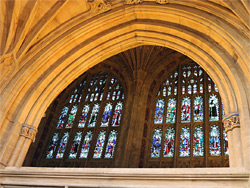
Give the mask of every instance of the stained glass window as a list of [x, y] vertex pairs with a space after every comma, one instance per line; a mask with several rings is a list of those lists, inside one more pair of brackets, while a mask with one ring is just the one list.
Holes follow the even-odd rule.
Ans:
[[226, 134], [225, 129], [223, 129], [223, 133], [224, 145], [224, 155], [227, 156], [229, 155], [228, 146], [228, 141], [227, 132]]
[[199, 126], [197, 127], [195, 127], [193, 138], [193, 156], [203, 156], [204, 154], [204, 137], [203, 128]]
[[88, 156], [89, 150], [91, 143], [93, 134], [92, 131], [89, 131], [87, 132], [82, 145], [80, 156], [80, 158], [87, 158]]
[[101, 127], [105, 127], [108, 126], [109, 120], [111, 115], [112, 107], [112, 103], [107, 103], [104, 109], [103, 115], [101, 123]]
[[89, 123], [88, 127], [95, 127], [95, 126], [97, 119], [98, 114], [100, 105], [97, 103], [98, 104], [94, 104], [91, 114], [89, 121]]
[[181, 112], [181, 122], [183, 123], [192, 121], [191, 120], [191, 99], [188, 97], [184, 97], [182, 101]]
[[73, 126], [73, 122], [75, 118], [77, 110], [77, 105], [74, 105], [71, 110], [68, 118], [68, 122], [66, 126], [66, 128], [71, 128]]
[[209, 100], [209, 120], [212, 121], [218, 121], [219, 119], [219, 102], [218, 98], [215, 94], [211, 94], [213, 95], [210, 95]]
[[175, 132], [174, 128], [168, 128], [165, 133], [164, 147], [163, 156], [164, 157], [173, 157], [174, 155], [174, 148], [175, 136]]
[[118, 102], [115, 107], [115, 108], [112, 121], [112, 126], [119, 126], [120, 124], [122, 112], [122, 106], [123, 106], [122, 102]]
[[64, 133], [64, 134], [61, 140], [58, 150], [56, 157], [57, 158], [62, 158], [64, 154], [64, 152], [66, 148], [67, 143], [69, 138], [69, 132], [68, 132]]
[[209, 136], [210, 151], [210, 155], [213, 156], [220, 156], [221, 154], [221, 149], [220, 134], [219, 127], [215, 125], [213, 125], [212, 127], [211, 125], [210, 134], [209, 132], [210, 138]]
[[116, 144], [117, 136], [117, 131], [113, 130], [109, 135], [108, 142], [106, 147], [105, 158], [113, 158], [115, 148]]
[[155, 129], [153, 135], [152, 139], [151, 154], [151, 158], [159, 158], [160, 156], [161, 150], [162, 134], [162, 130], [160, 129]]
[[82, 132], [77, 132], [74, 138], [73, 143], [71, 147], [70, 154], [69, 153], [69, 158], [73, 158], [72, 159], [76, 158], [78, 150], [82, 136]]
[[88, 113], [90, 108], [89, 105], [85, 105], [83, 108], [79, 122], [78, 127], [80, 128], [84, 128], [85, 124], [87, 120]]
[[172, 98], [170, 99], [169, 99], [167, 108], [167, 112], [166, 123], [175, 123], [176, 115], [176, 99]]
[[94, 152], [93, 158], [101, 158], [104, 145], [105, 139], [105, 137], [106, 131], [101, 131], [98, 136]]
[[55, 151], [59, 137], [59, 133], [54, 133], [54, 134], [49, 145], [49, 148], [47, 152], [46, 158], [51, 159], [53, 158], [53, 154]]
[[68, 107], [66, 106], [65, 106], [62, 111], [60, 116], [59, 119], [57, 126], [57, 128], [62, 128], [65, 121], [65, 119], [67, 115], [68, 111]]
[[190, 156], [190, 129], [187, 127], [181, 129], [180, 138], [180, 157], [185, 157]]
[[156, 104], [155, 117], [154, 123], [157, 124], [159, 124], [163, 123], [164, 109], [164, 105], [165, 107], [164, 101], [163, 99], [159, 99]]
[[203, 98], [200, 96], [196, 96], [194, 99], [194, 111], [193, 109], [194, 113], [194, 122], [202, 122], [203, 120]]

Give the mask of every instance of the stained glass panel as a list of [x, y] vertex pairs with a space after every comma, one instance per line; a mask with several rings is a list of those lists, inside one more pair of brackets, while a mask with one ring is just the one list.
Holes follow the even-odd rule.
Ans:
[[182, 101], [181, 112], [181, 122], [183, 123], [192, 121], [191, 120], [191, 99], [188, 97], [184, 97]]
[[159, 124], [163, 123], [164, 109], [164, 104], [165, 106], [164, 101], [163, 99], [158, 99], [157, 103], [156, 104], [156, 109], [155, 113], [154, 124]]
[[193, 135], [193, 156], [204, 156], [204, 135], [202, 127], [195, 127], [195, 129]]
[[93, 158], [101, 158], [102, 153], [104, 145], [105, 140], [105, 136], [106, 130], [105, 132], [104, 130], [100, 132], [98, 136], [94, 152]]
[[224, 155], [227, 156], [229, 155], [228, 146], [228, 141], [227, 132], [226, 134], [225, 129], [223, 129], [223, 133], [224, 145]]
[[159, 158], [160, 156], [161, 148], [162, 134], [162, 130], [160, 129], [155, 129], [153, 133], [152, 141], [151, 152], [151, 158]]
[[122, 110], [123, 104], [122, 102], [118, 102], [116, 105], [113, 116], [112, 122], [112, 126], [119, 126], [120, 124], [122, 114]]
[[87, 158], [89, 150], [93, 135], [92, 131], [89, 131], [87, 132], [82, 145], [80, 156], [80, 158]]
[[81, 116], [79, 122], [78, 126], [79, 128], [83, 128], [84, 127], [87, 120], [87, 116], [90, 108], [89, 105], [85, 105], [83, 108]]
[[73, 122], [75, 118], [77, 111], [78, 106], [76, 105], [74, 105], [71, 110], [68, 118], [68, 122], [66, 126], [66, 128], [72, 128], [73, 124]]
[[196, 96], [194, 100], [194, 122], [202, 122], [203, 120], [203, 98], [200, 96]]
[[107, 127], [108, 125], [111, 114], [112, 108], [112, 103], [107, 103], [104, 109], [102, 120], [101, 125], [101, 127]]
[[181, 129], [180, 138], [180, 157], [189, 157], [190, 155], [190, 129], [187, 127]]
[[209, 100], [209, 120], [212, 121], [218, 121], [219, 119], [219, 102], [218, 98], [215, 94], [211, 94], [213, 95], [210, 95]]
[[95, 126], [97, 119], [98, 114], [100, 105], [97, 103], [98, 104], [94, 104], [91, 114], [89, 121], [88, 127], [95, 127]]
[[65, 106], [62, 111], [60, 116], [59, 119], [57, 126], [57, 128], [62, 128], [65, 121], [65, 119], [67, 115], [68, 111], [68, 107], [66, 106]]
[[82, 132], [77, 132], [73, 141], [73, 143], [71, 147], [71, 149], [69, 155], [69, 159], [75, 159], [77, 155], [78, 150], [82, 136]]
[[212, 125], [210, 131], [209, 135], [210, 137], [209, 136], [210, 147], [209, 145], [210, 150], [208, 151], [210, 151], [210, 155], [213, 156], [220, 156], [221, 154], [221, 149], [220, 138], [220, 134], [219, 127], [215, 125]]
[[105, 158], [113, 158], [115, 148], [117, 137], [117, 131], [113, 130], [109, 135], [108, 142], [106, 148]]
[[175, 123], [176, 115], [176, 99], [172, 98], [168, 100], [167, 112], [166, 123]]
[[175, 132], [174, 128], [168, 128], [165, 133], [164, 147], [163, 156], [164, 157], [173, 157], [174, 155], [174, 148], [175, 136]]
[[56, 157], [57, 158], [62, 158], [64, 154], [64, 152], [66, 148], [67, 143], [69, 138], [69, 132], [68, 132], [64, 133], [64, 134], [61, 140], [58, 150]]
[[55, 151], [59, 137], [59, 133], [54, 133], [54, 134], [49, 145], [49, 146], [46, 157], [48, 159], [52, 159], [53, 158], [53, 154]]

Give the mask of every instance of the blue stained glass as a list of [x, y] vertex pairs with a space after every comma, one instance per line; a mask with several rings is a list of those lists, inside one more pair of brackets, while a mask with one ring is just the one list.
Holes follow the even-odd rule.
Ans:
[[193, 136], [193, 156], [203, 156], [204, 154], [204, 135], [202, 127], [195, 127], [194, 133]]
[[69, 155], [69, 159], [75, 159], [77, 155], [78, 150], [82, 136], [82, 132], [77, 132], [73, 141], [73, 143], [71, 147], [71, 149]]
[[164, 157], [173, 157], [174, 155], [174, 148], [175, 136], [175, 132], [174, 128], [168, 128], [165, 133], [164, 149], [163, 156]]
[[87, 93], [86, 96], [85, 101], [89, 100], [88, 99], [89, 93]]
[[122, 92], [118, 91], [117, 94], [116, 99], [117, 101], [120, 97], [120, 93]]
[[118, 102], [116, 105], [113, 115], [112, 124], [112, 126], [119, 126], [120, 124], [122, 113], [123, 104], [122, 102]]
[[208, 91], [211, 92], [212, 91], [212, 87], [210, 82], [208, 85]]
[[95, 96], [94, 101], [96, 101], [98, 99], [99, 93], [96, 93]]
[[197, 93], [197, 84], [194, 84], [193, 87], [193, 92], [194, 94]]
[[104, 109], [103, 116], [102, 118], [101, 127], [107, 127], [109, 122], [109, 120], [111, 116], [112, 107], [112, 103], [107, 103]]
[[72, 102], [76, 102], [78, 95], [77, 93], [74, 98], [74, 101]]
[[196, 96], [194, 100], [194, 122], [202, 122], [203, 120], [203, 98], [200, 96]]
[[107, 94], [107, 96], [106, 100], [109, 100], [110, 98], [110, 90]]
[[222, 102], [222, 118], [226, 117], [225, 116], [224, 106]]
[[191, 94], [192, 94], [192, 86], [190, 85], [188, 85], [188, 93]]
[[186, 157], [190, 156], [190, 129], [187, 127], [181, 129], [180, 140], [180, 157]]
[[53, 158], [53, 154], [55, 151], [59, 137], [59, 133], [54, 133], [54, 134], [49, 145], [49, 146], [46, 157], [48, 159], [52, 159]]
[[166, 123], [175, 123], [176, 115], [176, 99], [172, 98], [170, 99], [169, 99], [167, 108], [167, 112]]
[[214, 88], [216, 92], [218, 92], [218, 88], [217, 88], [216, 84], [214, 84]]
[[198, 74], [197, 70], [194, 70], [194, 75], [197, 76]]
[[115, 148], [117, 137], [117, 133], [114, 129], [109, 135], [108, 142], [106, 148], [105, 158], [113, 158]]
[[229, 155], [228, 146], [228, 141], [227, 132], [226, 134], [225, 129], [223, 129], [223, 133], [224, 145], [224, 155], [227, 156]]
[[105, 136], [106, 130], [105, 132], [104, 130], [100, 132], [98, 136], [94, 152], [93, 158], [101, 158], [102, 153], [104, 145], [105, 140]]
[[80, 156], [79, 158], [87, 158], [89, 150], [93, 135], [92, 131], [89, 131], [87, 132], [82, 145]]
[[115, 100], [116, 96], [116, 91], [113, 91], [112, 100]]
[[210, 150], [210, 155], [213, 156], [219, 156], [221, 155], [221, 151], [220, 136], [220, 132], [218, 126], [214, 125], [212, 127], [211, 125], [210, 134], [209, 132], [210, 138], [209, 136], [210, 148], [209, 146]]
[[215, 94], [211, 94], [213, 95], [210, 95], [209, 100], [209, 120], [212, 121], [218, 121], [219, 119], [219, 103], [218, 98]]
[[74, 97], [73, 93], [70, 98], [69, 103], [72, 103]]
[[184, 97], [182, 101], [181, 112], [181, 122], [183, 123], [192, 121], [191, 120], [191, 99], [188, 97]]
[[157, 103], [156, 104], [156, 109], [155, 113], [154, 124], [159, 124], [163, 123], [164, 109], [164, 100], [162, 99], [158, 99]]
[[74, 105], [71, 110], [68, 118], [68, 122], [66, 126], [66, 128], [71, 128], [73, 125], [74, 120], [76, 115], [78, 106], [76, 105]]
[[186, 75], [186, 71], [183, 71], [183, 75], [186, 79], [187, 73]]
[[59, 119], [57, 126], [57, 128], [62, 128], [65, 121], [65, 119], [67, 115], [68, 111], [68, 107], [66, 106], [65, 106], [62, 111], [60, 116]]
[[95, 126], [97, 119], [98, 114], [100, 105], [97, 103], [95, 104], [94, 104], [91, 114], [89, 121], [88, 127], [95, 127]]
[[166, 87], [163, 87], [163, 96], [166, 96]]
[[171, 86], [169, 86], [168, 89], [168, 95], [171, 95]]
[[159, 158], [160, 156], [161, 148], [162, 134], [162, 130], [160, 129], [155, 129], [153, 133], [152, 141], [151, 152], [151, 158]]
[[203, 84], [200, 84], [200, 93], [203, 93]]
[[78, 100], [78, 103], [81, 101], [82, 95], [81, 93]]
[[94, 99], [94, 95], [96, 94], [92, 93], [90, 98], [90, 102], [92, 102]]
[[100, 97], [100, 102], [102, 100], [103, 96], [103, 92], [101, 92]]
[[83, 128], [85, 125], [87, 118], [88, 113], [90, 108], [89, 105], [85, 105], [83, 108], [81, 116], [79, 122], [78, 126], [79, 128]]
[[64, 152], [66, 148], [67, 143], [69, 138], [69, 132], [68, 132], [64, 133], [64, 134], [61, 140], [60, 145], [58, 149], [58, 151], [56, 157], [57, 158], [62, 158], [64, 154]]

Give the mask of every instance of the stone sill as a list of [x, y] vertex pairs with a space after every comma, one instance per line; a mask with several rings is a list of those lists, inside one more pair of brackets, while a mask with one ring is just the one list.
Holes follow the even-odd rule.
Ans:
[[245, 187], [249, 187], [249, 172], [242, 168], [175, 168], [171, 169], [165, 168], [101, 168], [61, 168], [21, 167], [19, 168], [15, 167], [8, 167], [0, 170], [0, 183], [4, 188], [25, 187], [64, 187], [68, 188], [75, 187], [117, 187], [121, 188], [130, 187], [180, 187]]

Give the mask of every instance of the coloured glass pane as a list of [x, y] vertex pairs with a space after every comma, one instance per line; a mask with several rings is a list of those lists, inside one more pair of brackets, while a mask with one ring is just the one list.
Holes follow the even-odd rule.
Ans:
[[192, 86], [190, 85], [188, 85], [188, 94], [192, 94]]
[[163, 156], [164, 157], [173, 157], [174, 155], [174, 148], [175, 136], [175, 132], [174, 128], [168, 128], [165, 133], [164, 147]]
[[210, 147], [209, 145], [210, 150], [209, 151], [211, 156], [219, 156], [221, 155], [221, 151], [220, 136], [220, 132], [218, 126], [214, 125], [212, 125], [210, 130], [209, 137], [210, 135], [209, 140]]
[[74, 105], [71, 110], [68, 118], [68, 122], [66, 126], [66, 128], [70, 128], [74, 125], [73, 124], [77, 111], [77, 107], [78, 109], [77, 105]]
[[87, 132], [82, 145], [80, 156], [80, 158], [87, 158], [89, 150], [93, 135], [92, 131], [89, 131]]
[[183, 123], [192, 121], [191, 120], [191, 99], [188, 97], [184, 97], [182, 101], [181, 112], [181, 122]]
[[194, 122], [202, 122], [203, 120], [203, 98], [200, 96], [196, 96], [194, 100]]
[[153, 133], [152, 141], [151, 152], [151, 158], [159, 158], [160, 156], [161, 148], [162, 134], [162, 130], [160, 129], [155, 129]]
[[100, 105], [97, 103], [98, 104], [94, 104], [91, 114], [89, 121], [88, 127], [95, 127], [95, 126], [97, 119], [98, 114]]
[[98, 136], [94, 152], [93, 158], [101, 158], [102, 153], [104, 145], [105, 139], [105, 135], [106, 131], [101, 131]]
[[209, 120], [212, 121], [218, 121], [219, 119], [219, 104], [218, 97], [216, 95], [212, 94], [211, 96], [210, 94], [209, 101]]
[[229, 155], [228, 146], [228, 141], [227, 132], [226, 134], [225, 129], [223, 129], [223, 133], [224, 145], [224, 155], [227, 156]]
[[197, 93], [197, 84], [194, 84], [193, 87], [193, 92], [194, 94]]
[[108, 126], [109, 120], [111, 116], [112, 107], [112, 103], [107, 103], [104, 109], [102, 120], [101, 125], [101, 127], [105, 127]]
[[75, 159], [77, 155], [78, 150], [82, 136], [82, 132], [77, 132], [74, 138], [73, 143], [71, 147], [70, 153], [69, 154], [69, 158], [71, 159]]
[[154, 121], [155, 124], [159, 124], [163, 123], [164, 109], [164, 100], [162, 99], [158, 99], [157, 103], [156, 104], [155, 116]]
[[53, 157], [53, 155], [55, 151], [59, 137], [59, 133], [54, 133], [54, 134], [49, 145], [49, 146], [46, 157], [48, 159], [52, 159]]
[[115, 148], [117, 137], [117, 133], [114, 129], [109, 135], [108, 142], [106, 147], [105, 158], [113, 158]]
[[122, 114], [122, 110], [123, 104], [122, 102], [118, 102], [115, 107], [114, 114], [113, 112], [112, 126], [119, 126], [120, 124]]
[[190, 129], [187, 127], [181, 129], [180, 138], [180, 154], [179, 152], [180, 157], [186, 157], [190, 156]]
[[67, 143], [69, 138], [69, 132], [68, 132], [64, 133], [64, 134], [61, 140], [58, 150], [56, 157], [57, 158], [62, 158], [64, 154], [64, 152], [66, 148]]
[[66, 106], [65, 106], [62, 111], [60, 116], [59, 119], [57, 126], [57, 128], [62, 128], [65, 121], [65, 119], [67, 115], [68, 111], [68, 107]]
[[88, 113], [90, 108], [89, 105], [85, 105], [83, 108], [81, 116], [79, 122], [78, 126], [79, 128], [83, 128], [85, 125], [87, 118]]
[[204, 135], [202, 127], [195, 127], [195, 129], [193, 135], [193, 156], [203, 156], [204, 154]]
[[167, 112], [166, 123], [175, 123], [176, 115], [176, 99], [172, 98], [168, 100]]

